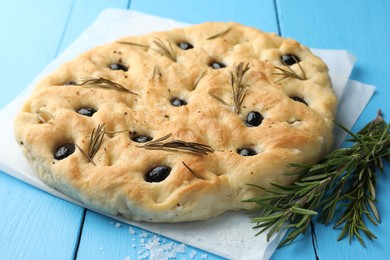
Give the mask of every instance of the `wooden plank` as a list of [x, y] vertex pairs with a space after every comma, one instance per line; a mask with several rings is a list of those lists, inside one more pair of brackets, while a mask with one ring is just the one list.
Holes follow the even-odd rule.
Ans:
[[[381, 108], [385, 114], [385, 119], [389, 120], [390, 106], [388, 99], [390, 95], [389, 83], [390, 77], [388, 70], [390, 66], [390, 51], [389, 47], [390, 43], [388, 14], [390, 13], [390, 2], [385, 0], [367, 1], [357, 0], [340, 1], [336, 0], [324, 1], [313, 1], [309, 0], [299, 1], [278, 0], [277, 4], [282, 35], [295, 38], [309, 46], [319, 48], [328, 48], [347, 49], [356, 55], [358, 59], [351, 78], [377, 86], [376, 93], [352, 130], [357, 131], [375, 116], [377, 109]], [[390, 213], [390, 205], [386, 202], [390, 194], [390, 190], [386, 187], [390, 186], [390, 179], [385, 176], [379, 176], [377, 192], [378, 208], [382, 216], [382, 222], [378, 227], [368, 224], [369, 228], [377, 235], [378, 239], [371, 241], [366, 241], [367, 248], [361, 247], [356, 239], [349, 245], [347, 240], [336, 242], [340, 230], [334, 230], [330, 227], [325, 227], [319, 224], [315, 225], [316, 234], [318, 241], [318, 254], [321, 259], [339, 259], [341, 255], [345, 259], [390, 259], [390, 221], [387, 217]], [[390, 172], [389, 164], [385, 164], [385, 174]]]
[[22, 0], [10, 1], [2, 0], [0, 4], [0, 30], [1, 34], [0, 49], [0, 56], [2, 61], [0, 65], [1, 88], [0, 103], [0, 107], [2, 107], [16, 96], [55, 56], [58, 44], [62, 36], [62, 32], [66, 25], [68, 11], [71, 7], [72, 1], [62, 1], [57, 3], [49, 0], [27, 1]]
[[[0, 207], [2, 211], [0, 219], [0, 243], [1, 259], [71, 259], [75, 251], [83, 215], [83, 210], [79, 207], [63, 201], [36, 189], [13, 178], [0, 171]], [[0, 1], [0, 29], [2, 36], [0, 43], [0, 56], [2, 60], [0, 64], [1, 82], [0, 108], [11, 101], [55, 56], [62, 32], [66, 25], [68, 12], [71, 7], [72, 1], [66, 1], [56, 2], [47, 0], [27, 1]]]
[[115, 0], [107, 1], [85, 0], [80, 1], [75, 1], [69, 19], [68, 25], [64, 32], [63, 38], [60, 45], [58, 54], [60, 53], [91, 24], [104, 9], [109, 8], [117, 8], [126, 9], [129, 3], [129, 0]]
[[170, 18], [175, 20], [194, 24], [209, 21], [233, 21], [258, 28], [268, 32], [278, 32], [278, 28], [275, 13], [274, 4], [273, 0], [264, 0], [260, 1], [244, 0], [239, 1], [227, 0], [215, 0], [211, 1], [207, 0], [189, 1], [168, 0], [162, 1], [155, 1], [133, 0], [131, 3], [131, 9], [163, 17]]
[[1, 209], [0, 226], [0, 245], [1, 259], [69, 259], [73, 258], [79, 235], [80, 228], [82, 223], [83, 209], [79, 207], [50, 195], [0, 172], [0, 205]]

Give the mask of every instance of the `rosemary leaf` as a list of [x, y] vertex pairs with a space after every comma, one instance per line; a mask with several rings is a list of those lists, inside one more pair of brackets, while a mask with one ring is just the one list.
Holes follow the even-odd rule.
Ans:
[[214, 39], [218, 37], [222, 36], [228, 33], [232, 28], [230, 27], [226, 29], [221, 32], [207, 38], [206, 40], [209, 40]]
[[193, 84], [192, 90], [194, 90], [197, 86], [202, 78], [207, 74], [207, 71], [205, 70], [204, 69], [195, 80]]
[[49, 121], [54, 118], [54, 116], [50, 113], [44, 110], [40, 109], [39, 109], [35, 111], [35, 114], [37, 118], [38, 118], [40, 122], [45, 123], [52, 123], [50, 122]]
[[118, 41], [117, 43], [130, 45], [139, 47], [148, 48], [150, 47], [147, 45], [137, 43], [131, 42], [122, 41]]
[[189, 167], [183, 160], [182, 163], [191, 173], [193, 175], [197, 178], [200, 179], [205, 180], [205, 178], [202, 178], [204, 177], [197, 175], [199, 174], [195, 174], [197, 173]]
[[288, 230], [287, 235], [280, 243], [278, 247], [291, 243], [300, 235], [305, 233], [314, 216], [318, 215], [318, 220], [326, 225], [335, 220], [334, 228], [343, 227], [337, 240], [340, 240], [347, 236], [350, 242], [355, 237], [363, 247], [365, 245], [362, 233], [370, 240], [378, 238], [370, 231], [366, 224], [367, 219], [375, 225], [380, 224], [380, 216], [376, 204], [376, 178], [378, 172], [383, 172], [383, 165], [382, 160], [388, 157], [390, 150], [390, 125], [385, 123], [379, 109], [377, 117], [355, 135], [341, 125], [341, 127], [348, 132], [351, 137], [348, 141], [353, 143], [351, 147], [338, 149], [330, 153], [322, 160], [316, 164], [290, 164], [289, 166], [298, 169], [294, 174], [297, 178], [295, 182], [286, 186], [271, 184], [272, 188], [265, 188], [254, 185], [250, 186], [261, 189], [266, 192], [266, 196], [245, 200], [249, 203], [255, 203], [263, 208], [259, 217], [253, 217], [252, 221], [256, 223], [255, 228], [261, 229], [258, 233], [267, 232], [269, 237], [280, 229], [282, 221], [287, 222], [285, 226]]
[[208, 92], [208, 94], [223, 104], [227, 106], [231, 106], [221, 98], [215, 95], [210, 92]]
[[157, 75], [159, 79], [163, 76], [162, 75], [158, 66], [156, 65], [153, 69], [152, 78], [153, 80], [156, 76]]

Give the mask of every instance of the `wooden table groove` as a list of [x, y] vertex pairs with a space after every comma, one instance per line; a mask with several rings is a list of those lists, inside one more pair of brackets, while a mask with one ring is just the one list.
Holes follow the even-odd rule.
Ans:
[[75, 249], [74, 251], [73, 258], [71, 259], [76, 260], [77, 258], [78, 252], [83, 232], [83, 229], [85, 222], [86, 213], [87, 209], [83, 209], [82, 218], [82, 222], [79, 229], [78, 237], [77, 241], [75, 245]]

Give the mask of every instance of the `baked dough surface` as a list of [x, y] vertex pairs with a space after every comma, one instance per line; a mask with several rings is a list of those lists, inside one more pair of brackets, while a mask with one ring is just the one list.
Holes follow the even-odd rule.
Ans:
[[[283, 174], [289, 171], [288, 164], [316, 162], [330, 149], [333, 138], [333, 121], [337, 102], [325, 64], [297, 41], [284, 38], [235, 23], [210, 22], [185, 28], [134, 37], [128, 37], [104, 46], [99, 46], [64, 64], [56, 71], [40, 81], [15, 119], [15, 133], [17, 141], [39, 177], [50, 186], [98, 210], [111, 214], [120, 214], [130, 219], [154, 222], [174, 222], [209, 219], [228, 210], [251, 209], [256, 205], [242, 201], [262, 193], [246, 184], [255, 184], [268, 187], [269, 183], [287, 184], [293, 180]], [[172, 135], [162, 142], [177, 140], [206, 145], [211, 149], [204, 154], [179, 149], [175, 151], [163, 149], [149, 150], [133, 139], [138, 136], [152, 137], [152, 142], [168, 134]], [[237, 84], [237, 69], [249, 67], [242, 77], [242, 102], [235, 107], [232, 84]], [[146, 177], [152, 168], [164, 165], [171, 169], [165, 179], [151, 182]], [[93, 129], [95, 134], [102, 133], [103, 139], [90, 160], [85, 154], [90, 150], [90, 140]], [[104, 88], [101, 83], [89, 84], [96, 79], [106, 79], [132, 92]], [[54, 155], [65, 143], [76, 148], [64, 158], [56, 159]], [[263, 118], [258, 126], [248, 125], [248, 120], [259, 115]], [[81, 108], [97, 110], [91, 117], [77, 113]], [[282, 55], [291, 59], [293, 54], [295, 64], [282, 63]], [[250, 156], [239, 155], [242, 149], [256, 154]], [[180, 106], [171, 105], [175, 98], [184, 104]], [[97, 131], [97, 127], [104, 124], [104, 132]], [[185, 47], [194, 47], [186, 50], [180, 48], [180, 42]], [[211, 66], [223, 66], [216, 69]]]

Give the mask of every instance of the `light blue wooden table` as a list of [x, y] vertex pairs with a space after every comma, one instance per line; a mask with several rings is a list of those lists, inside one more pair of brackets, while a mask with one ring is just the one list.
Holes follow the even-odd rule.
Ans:
[[[262, 0], [258, 1], [246, 0], [208, 0], [188, 1], [168, 0], [164, 1], [148, 0], [34, 0], [0, 0], [0, 107], [4, 106], [26, 87], [40, 71], [60, 53], [106, 8], [132, 9], [189, 23], [198, 23], [206, 21], [235, 21], [288, 37], [294, 38], [310, 47], [336, 49], [347, 49], [359, 58], [352, 74], [353, 79], [377, 86], [376, 93], [354, 127], [355, 132], [375, 116], [377, 109], [381, 108], [385, 114], [385, 120], [390, 121], [390, 1], [386, 0], [326, 0]], [[63, 201], [45, 193], [5, 174], [0, 171], [0, 259], [119, 259], [144, 257], [141, 244], [153, 235], [143, 238], [144, 231], [134, 228], [129, 233], [129, 226]], [[339, 233], [315, 223], [313, 230], [289, 246], [276, 251], [272, 259], [390, 259], [390, 188], [390, 168], [387, 163], [384, 175], [379, 177], [378, 186], [378, 207], [382, 217], [382, 223], [377, 227], [371, 227], [378, 239], [372, 242], [367, 242], [367, 248], [362, 248], [355, 240], [349, 245], [347, 241], [335, 242]], [[177, 255], [177, 259], [203, 259], [205, 252], [186, 245], [185, 252]], [[220, 257], [207, 253], [208, 259], [220, 259]], [[172, 242], [168, 238], [165, 244]]]

